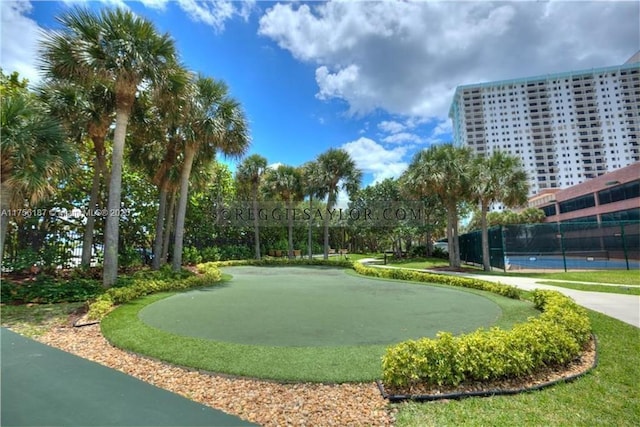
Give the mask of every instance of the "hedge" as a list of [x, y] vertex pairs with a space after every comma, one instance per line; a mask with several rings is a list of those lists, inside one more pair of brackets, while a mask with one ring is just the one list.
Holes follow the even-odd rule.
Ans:
[[[248, 265], [255, 266], [324, 266], [348, 268], [354, 268], [354, 262], [347, 260], [327, 260], [314, 258], [310, 259], [306, 258], [302, 259], [274, 258], [265, 258], [258, 260], [254, 259], [242, 260], [217, 261], [208, 263], [217, 267], [240, 266]], [[355, 265], [359, 265], [359, 263], [355, 263]]]
[[88, 318], [92, 320], [100, 320], [113, 309], [114, 306], [122, 304], [143, 296], [158, 292], [169, 291], [182, 290], [206, 286], [210, 286], [221, 280], [222, 276], [217, 267], [211, 263], [201, 264], [197, 265], [199, 275], [188, 275], [190, 276], [179, 275], [174, 278], [169, 277], [142, 275], [138, 277], [134, 277], [131, 282], [124, 286], [111, 288], [99, 296], [89, 305]]
[[430, 385], [443, 385], [456, 386], [463, 382], [515, 378], [527, 375], [545, 366], [562, 366], [579, 356], [590, 338], [591, 326], [586, 311], [569, 298], [556, 291], [536, 290], [533, 294], [534, 305], [544, 312], [538, 317], [516, 325], [509, 331], [493, 328], [489, 330], [480, 329], [472, 333], [455, 336], [442, 332], [434, 339], [409, 340], [388, 348], [383, 358], [383, 382], [389, 386], [405, 387], [423, 383]]
[[412, 270], [395, 268], [368, 267], [356, 262], [353, 267], [356, 272], [363, 275], [384, 278], [443, 284], [451, 286], [469, 288], [492, 292], [513, 299], [519, 299], [521, 294], [518, 288], [511, 286], [477, 279], [460, 277], [449, 275], [442, 275]]

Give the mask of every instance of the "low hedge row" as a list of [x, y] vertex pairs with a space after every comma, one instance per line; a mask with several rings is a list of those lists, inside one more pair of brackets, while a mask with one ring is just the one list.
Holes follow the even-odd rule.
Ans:
[[88, 318], [94, 320], [100, 320], [113, 309], [113, 307], [156, 292], [182, 290], [206, 286], [210, 286], [220, 281], [222, 277], [221, 273], [213, 263], [198, 264], [199, 275], [181, 275], [174, 278], [157, 277], [157, 278], [147, 276], [135, 277], [129, 283], [124, 286], [111, 288], [99, 296], [89, 305]]
[[326, 266], [348, 268], [354, 268], [354, 262], [347, 260], [327, 260], [315, 258], [311, 259], [306, 258], [300, 259], [274, 258], [264, 258], [259, 260], [252, 259], [246, 260], [238, 260], [218, 261], [207, 263], [217, 267], [238, 266], [248, 265], [255, 266]]
[[405, 387], [421, 383], [455, 386], [465, 382], [521, 377], [546, 366], [564, 366], [579, 355], [590, 338], [591, 326], [586, 311], [569, 298], [556, 291], [535, 290], [533, 294], [534, 305], [544, 311], [540, 316], [516, 325], [509, 331], [493, 328], [489, 330], [480, 329], [472, 333], [453, 337], [450, 333], [439, 333], [437, 339], [409, 340], [388, 348], [383, 358], [383, 381], [390, 386]]
[[451, 286], [469, 288], [487, 291], [501, 295], [513, 299], [519, 299], [521, 294], [519, 289], [512, 286], [480, 280], [476, 279], [436, 274], [406, 269], [394, 268], [368, 267], [360, 263], [354, 263], [353, 267], [356, 272], [363, 275], [384, 278], [443, 284]]

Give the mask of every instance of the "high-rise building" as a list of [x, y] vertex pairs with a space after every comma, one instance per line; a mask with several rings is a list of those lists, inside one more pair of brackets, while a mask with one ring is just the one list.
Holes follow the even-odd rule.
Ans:
[[623, 65], [516, 79], [460, 86], [456, 90], [449, 114], [453, 124], [454, 143], [462, 146], [466, 145], [479, 154], [489, 154], [496, 149], [520, 157], [530, 180], [530, 197], [545, 189], [566, 188], [640, 161], [640, 51]]

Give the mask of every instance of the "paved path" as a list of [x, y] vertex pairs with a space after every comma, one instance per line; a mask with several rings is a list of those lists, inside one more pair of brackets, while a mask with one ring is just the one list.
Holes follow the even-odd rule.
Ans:
[[5, 328], [1, 328], [1, 420], [3, 426], [131, 426], [245, 426], [253, 424], [236, 417], [189, 400], [120, 372], [21, 336]]
[[[624, 322], [640, 328], [640, 296], [634, 295], [627, 295], [576, 290], [544, 284], [539, 284], [538, 282], [548, 282], [553, 280], [520, 277], [481, 275], [466, 273], [447, 272], [439, 270], [435, 271], [417, 269], [417, 270], [431, 272], [439, 274], [448, 274], [501, 283], [517, 287], [524, 290], [543, 289], [549, 289], [558, 291], [574, 299], [579, 304], [590, 309], [620, 320]], [[384, 268], [396, 268], [398, 267], [367, 264], [371, 266], [376, 266]], [[366, 263], [369, 259], [365, 259], [360, 261]], [[571, 282], [564, 280], [557, 280], [560, 282]]]

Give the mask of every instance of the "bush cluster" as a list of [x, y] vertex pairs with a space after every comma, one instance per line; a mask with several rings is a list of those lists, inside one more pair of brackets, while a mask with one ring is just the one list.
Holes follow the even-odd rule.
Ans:
[[448, 275], [442, 275], [406, 269], [390, 268], [380, 268], [368, 267], [358, 263], [354, 263], [353, 267], [356, 272], [363, 275], [383, 278], [445, 284], [450, 286], [470, 288], [480, 290], [492, 292], [513, 299], [519, 299], [521, 294], [520, 290], [512, 286], [469, 278], [459, 277]]
[[306, 258], [302, 259], [274, 258], [265, 258], [258, 260], [253, 259], [221, 261], [210, 263], [217, 267], [236, 266], [248, 265], [257, 266], [326, 266], [348, 268], [353, 268], [355, 264], [360, 264], [347, 260], [327, 260], [314, 258], [310, 259]]
[[388, 348], [383, 358], [383, 381], [390, 386], [406, 387], [420, 383], [455, 386], [465, 382], [521, 377], [545, 366], [563, 366], [579, 355], [590, 338], [591, 326], [586, 311], [569, 298], [556, 291], [544, 291], [538, 290], [533, 293], [534, 304], [544, 312], [538, 317], [516, 325], [509, 331], [493, 328], [489, 330], [480, 329], [472, 333], [453, 337], [450, 333], [439, 333], [437, 339], [409, 340]]
[[3, 303], [36, 303], [45, 304], [67, 302], [85, 301], [96, 296], [102, 291], [102, 287], [99, 281], [91, 279], [76, 277], [65, 279], [59, 279], [45, 274], [41, 274], [32, 279], [28, 278], [18, 282], [10, 280], [3, 280], [0, 290], [0, 297]]
[[221, 280], [222, 276], [219, 270], [212, 263], [198, 265], [199, 276], [187, 273], [170, 273], [164, 270], [159, 273], [151, 272], [144, 272], [135, 275], [124, 283], [119, 283], [117, 287], [111, 288], [99, 296], [89, 305], [88, 318], [94, 320], [100, 320], [115, 306], [128, 302], [143, 296], [158, 292], [167, 291], [184, 290], [199, 287], [210, 286]]

